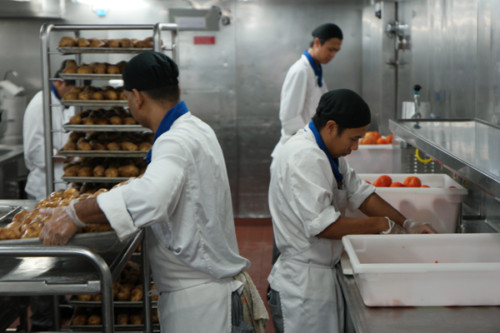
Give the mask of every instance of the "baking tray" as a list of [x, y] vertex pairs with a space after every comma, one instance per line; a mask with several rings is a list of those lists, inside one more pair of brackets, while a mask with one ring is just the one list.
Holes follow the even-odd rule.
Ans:
[[76, 79], [74, 80], [80, 79], [85, 80], [83, 79], [98, 80], [105, 80], [118, 79], [122, 79], [122, 74], [94, 74], [90, 73], [86, 74], [78, 73], [62, 73], [61, 72], [60, 77], [65, 80], [72, 79]]
[[87, 151], [81, 150], [62, 150], [58, 152], [58, 155], [65, 156], [70, 156], [93, 157], [119, 157], [138, 158], [146, 156], [148, 151], [122, 151], [100, 150], [91, 150]]
[[[103, 332], [103, 328], [102, 325], [69, 325], [70, 329], [76, 331], [96, 331]], [[116, 325], [115, 323], [114, 327], [115, 331], [140, 331], [140, 332], [144, 331], [145, 326], [144, 324], [140, 325]], [[153, 328], [156, 332], [160, 329], [159, 324], [154, 323], [156, 324], [153, 324]]]
[[133, 177], [62, 177], [62, 180], [67, 182], [76, 183], [117, 183], [128, 180], [129, 179]]
[[16, 214], [24, 208], [21, 206], [4, 205], [0, 205], [0, 226], [7, 222], [10, 222], [12, 218]]
[[120, 48], [98, 47], [57, 47], [58, 51], [64, 54], [69, 54], [92, 53], [141, 53], [145, 51], [153, 50], [153, 48]]
[[84, 125], [66, 124], [62, 127], [67, 131], [83, 131], [87, 132], [91, 131], [92, 132], [102, 131], [125, 132], [151, 132], [151, 130], [140, 125], [100, 125]]
[[[113, 303], [114, 306], [122, 308], [142, 308], [144, 305], [143, 301], [118, 301], [114, 300]], [[84, 307], [99, 307], [103, 304], [102, 303], [101, 301], [79, 301], [72, 298], [68, 301], [71, 305], [75, 306]], [[157, 308], [157, 301], [151, 301], [152, 308]]]
[[128, 101], [126, 100], [61, 100], [61, 103], [66, 106], [85, 106], [89, 107], [96, 106], [110, 107], [117, 106], [128, 106]]
[[[117, 248], [120, 243], [119, 239], [114, 231], [108, 231], [104, 232], [98, 232], [78, 233], [69, 241], [68, 245], [75, 246], [81, 246], [89, 248], [92, 251], [96, 253], [104, 253], [109, 252]], [[0, 246], [41, 246], [42, 242], [37, 238], [23, 238], [21, 239], [4, 240], [0, 241]]]

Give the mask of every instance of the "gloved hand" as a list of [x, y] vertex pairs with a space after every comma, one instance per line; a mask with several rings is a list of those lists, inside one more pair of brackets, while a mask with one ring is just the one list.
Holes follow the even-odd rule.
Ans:
[[387, 219], [389, 227], [386, 231], [380, 232], [383, 234], [406, 234], [406, 230], [398, 224], [393, 221], [387, 217], [384, 217]]
[[68, 206], [53, 208], [46, 208], [40, 209], [40, 213], [49, 217], [47, 221], [44, 224], [39, 236], [40, 240], [46, 245], [64, 245], [68, 243], [71, 238], [78, 230], [77, 229], [86, 225], [77, 217], [74, 205], [77, 200], [73, 200]]
[[415, 234], [419, 233], [430, 234], [436, 233], [436, 230], [430, 225], [425, 223], [419, 222], [409, 219], [408, 219], [404, 221], [403, 226], [409, 234], [410, 233]]

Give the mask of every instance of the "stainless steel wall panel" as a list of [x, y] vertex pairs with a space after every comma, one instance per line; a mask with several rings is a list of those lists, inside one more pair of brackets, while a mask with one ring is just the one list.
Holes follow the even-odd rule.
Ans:
[[303, 51], [307, 49], [312, 38], [311, 31], [318, 25], [325, 22], [335, 22], [343, 29], [344, 39], [341, 50], [329, 65], [324, 66], [324, 77], [329, 89], [348, 88], [361, 92], [361, 50], [360, 33], [361, 7], [357, 5], [338, 5], [330, 3], [302, 2], [291, 4], [280, 2], [250, 1], [238, 2], [235, 15], [236, 35], [236, 80], [238, 123], [238, 200], [235, 213], [240, 216], [269, 216], [267, 197], [269, 179], [270, 155], [280, 136], [279, 105], [281, 87], [288, 68], [298, 59]]

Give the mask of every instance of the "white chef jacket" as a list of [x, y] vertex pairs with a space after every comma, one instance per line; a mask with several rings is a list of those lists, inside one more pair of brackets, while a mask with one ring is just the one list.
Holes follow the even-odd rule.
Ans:
[[281, 92], [280, 107], [279, 115], [281, 124], [281, 138], [272, 155], [273, 157], [276, 150], [300, 129], [301, 129], [311, 120], [315, 113], [321, 96], [328, 91], [326, 83], [322, 80], [322, 86], [318, 86], [318, 80], [306, 56], [301, 54], [301, 58], [294, 63], [288, 71], [283, 84]]
[[[43, 99], [43, 92], [39, 91], [32, 99], [26, 108], [23, 120], [23, 135], [24, 157], [26, 166], [29, 171], [25, 188], [26, 192], [37, 200], [42, 200], [47, 196], [46, 189], [45, 150]], [[63, 131], [62, 125], [68, 122], [75, 112], [73, 107], [65, 108], [55, 94], [51, 90], [52, 114], [53, 146], [53, 154], [60, 150], [68, 140], [69, 134]], [[63, 189], [68, 186], [60, 180], [63, 174], [63, 162], [54, 162], [54, 170], [55, 190]]]
[[239, 255], [236, 238], [229, 185], [223, 154], [213, 130], [206, 124], [189, 112], [177, 118], [169, 130], [158, 137], [153, 145], [151, 162], [143, 176], [99, 196], [98, 203], [118, 236], [123, 239], [140, 228], [146, 228], [146, 243], [154, 280], [161, 294], [159, 312], [162, 332], [231, 332], [231, 293], [243, 285], [232, 277], [249, 267], [249, 261]]
[[271, 180], [269, 192], [269, 203], [273, 224], [274, 237], [281, 254], [273, 267], [268, 280], [272, 288], [280, 293], [284, 322], [285, 332], [337, 332], [342, 330], [342, 319], [343, 307], [341, 291], [336, 281], [334, 265], [339, 261], [342, 250], [342, 241], [315, 237], [341, 216], [348, 205], [354, 209], [359, 207], [370, 194], [374, 192], [375, 188], [361, 180], [343, 157], [339, 158], [339, 170], [343, 176], [343, 187], [339, 190], [327, 156], [318, 146], [311, 130], [306, 126], [282, 146], [275, 156], [271, 172]]

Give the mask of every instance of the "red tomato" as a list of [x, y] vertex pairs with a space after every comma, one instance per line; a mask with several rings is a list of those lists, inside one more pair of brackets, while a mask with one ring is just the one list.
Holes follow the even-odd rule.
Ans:
[[395, 182], [391, 183], [390, 187], [404, 187], [403, 183], [399, 182]]
[[393, 139], [393, 135], [391, 134], [392, 135], [388, 135], [384, 138], [389, 142], [387, 143], [392, 143]]
[[384, 138], [378, 138], [376, 142], [378, 144], [388, 144], [389, 142]]
[[392, 181], [391, 177], [387, 175], [380, 175], [373, 183], [374, 186], [379, 187], [388, 187], [391, 185]]
[[404, 179], [403, 184], [407, 187], [421, 187], [422, 184], [420, 179], [418, 177], [414, 176], [409, 176]]

